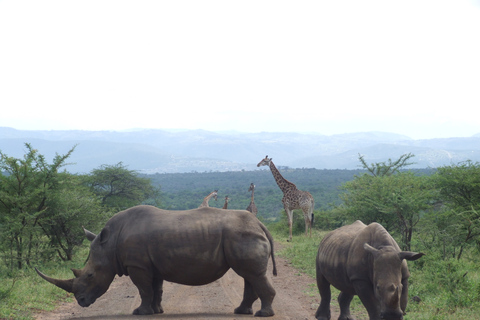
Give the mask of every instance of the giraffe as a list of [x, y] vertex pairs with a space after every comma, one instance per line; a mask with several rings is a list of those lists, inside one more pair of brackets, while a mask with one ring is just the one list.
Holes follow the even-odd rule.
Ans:
[[213, 197], [216, 202], [217, 200], [217, 194], [218, 190], [214, 190], [208, 195], [204, 198], [202, 204], [198, 207], [200, 208], [205, 207], [209, 207], [209, 200]]
[[223, 207], [221, 208], [223, 209], [227, 209], [228, 207], [228, 201], [231, 199], [227, 196], [229, 195], [225, 196], [225, 202]]
[[284, 194], [282, 201], [283, 205], [288, 217], [289, 229], [289, 242], [292, 238], [293, 209], [302, 209], [305, 221], [305, 235], [307, 235], [309, 229], [311, 237], [311, 229], [313, 222], [314, 216], [313, 212], [314, 208], [314, 201], [313, 197], [309, 192], [298, 190], [295, 184], [285, 179], [280, 173], [272, 161], [272, 158], [268, 158], [268, 155], [258, 163], [256, 167], [265, 166], [269, 166], [270, 169], [275, 179], [277, 184]]
[[258, 210], [254, 202], [254, 192], [255, 186], [252, 182], [248, 190], [250, 192], [251, 190], [251, 201], [249, 205], [246, 209], [248, 211], [255, 215], [259, 214], [258, 213]]

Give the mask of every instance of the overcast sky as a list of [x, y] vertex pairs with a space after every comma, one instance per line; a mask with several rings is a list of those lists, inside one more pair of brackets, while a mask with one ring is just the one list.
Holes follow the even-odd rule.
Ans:
[[0, 125], [20, 129], [43, 129], [122, 130], [134, 128], [176, 128], [218, 131], [231, 130], [250, 132], [273, 131], [315, 132], [327, 134], [367, 131], [384, 131], [404, 134], [416, 139], [439, 137], [470, 136], [480, 131], [480, 0], [419, 0], [389, 1], [385, 0], [245, 1], [180, 1], [88, 1], [40, 1], [0, 0]]

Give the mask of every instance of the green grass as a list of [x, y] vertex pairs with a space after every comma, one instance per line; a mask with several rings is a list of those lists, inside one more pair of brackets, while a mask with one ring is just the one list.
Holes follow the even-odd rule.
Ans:
[[[73, 295], [62, 290], [40, 278], [32, 267], [22, 271], [6, 272], [6, 270], [0, 270], [0, 319], [5, 320], [32, 320], [35, 312], [42, 310], [50, 311], [55, 309], [59, 302], [63, 300], [72, 301]], [[52, 263], [52, 265], [40, 266], [41, 271], [48, 275], [56, 278], [67, 279], [73, 277], [70, 267], [81, 268], [88, 251], [83, 251], [77, 257], [83, 256], [75, 261], [66, 263]]]
[[[477, 252], [472, 253], [470, 257], [457, 261], [453, 259], [445, 261], [436, 256], [427, 252], [427, 255], [414, 262], [408, 262], [411, 275], [409, 282], [409, 300], [405, 320], [447, 320], [480, 319], [480, 272], [478, 268], [480, 260]], [[302, 234], [294, 235], [292, 242], [287, 242], [287, 233], [274, 225], [271, 229], [276, 242], [280, 243], [281, 249], [278, 254], [288, 260], [296, 268], [315, 279], [315, 261], [319, 243], [327, 232], [315, 230], [310, 239]], [[351, 307], [352, 313], [359, 319], [368, 319], [366, 312], [358, 297], [354, 297]], [[316, 284], [308, 288], [308, 294], [318, 296], [318, 303], [320, 299]], [[337, 304], [336, 299], [339, 291], [332, 288], [332, 305]], [[417, 303], [410, 300], [414, 296], [420, 297], [421, 302]]]

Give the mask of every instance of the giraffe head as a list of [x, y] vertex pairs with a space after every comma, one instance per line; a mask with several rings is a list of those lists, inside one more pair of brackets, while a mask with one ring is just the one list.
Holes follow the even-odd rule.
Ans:
[[255, 186], [252, 182], [248, 190], [248, 192], [253, 191], [254, 191]]
[[216, 202], [217, 200], [217, 198], [218, 190], [214, 190], [213, 193], [213, 197]]
[[270, 166], [270, 164], [272, 160], [272, 158], [268, 158], [268, 154], [265, 158], [260, 161], [257, 165], [257, 167], [264, 166]]

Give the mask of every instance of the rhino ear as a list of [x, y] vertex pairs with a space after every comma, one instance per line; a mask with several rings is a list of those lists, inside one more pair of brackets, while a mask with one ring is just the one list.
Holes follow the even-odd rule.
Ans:
[[371, 253], [371, 254], [375, 256], [376, 255], [378, 254], [379, 250], [371, 246], [367, 243], [364, 243], [364, 246], [363, 246], [366, 251]]
[[86, 237], [89, 241], [93, 241], [95, 239], [96, 235], [97, 234], [93, 234], [95, 233], [89, 231], [83, 227], [82, 227], [84, 231]]
[[420, 253], [405, 251], [403, 251], [399, 253], [399, 256], [401, 260], [406, 259], [404, 260], [414, 261], [420, 258], [425, 255], [424, 253]]
[[99, 235], [100, 240], [100, 244], [103, 244], [108, 241], [109, 235], [110, 233], [108, 228], [106, 227], [104, 228], [103, 228]]

